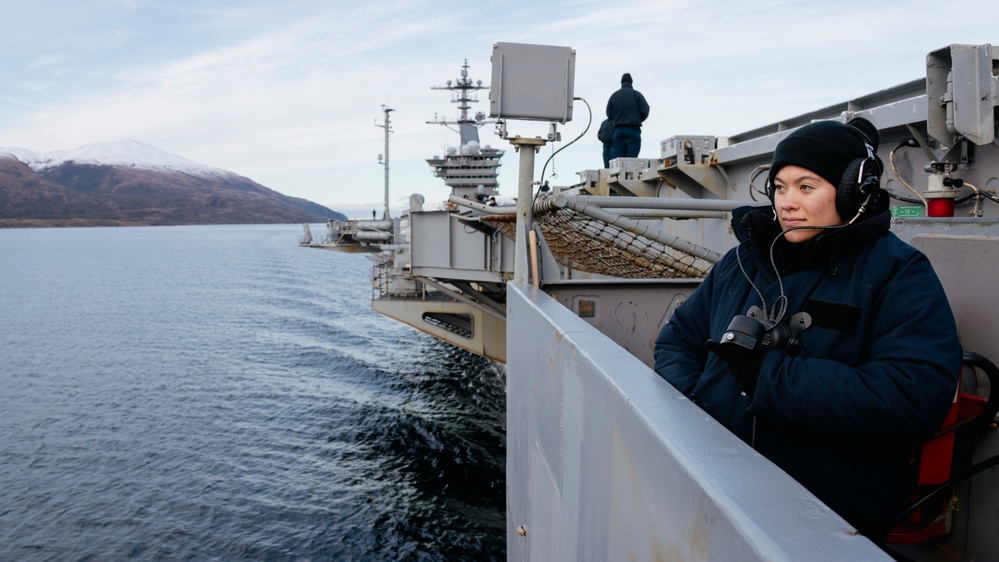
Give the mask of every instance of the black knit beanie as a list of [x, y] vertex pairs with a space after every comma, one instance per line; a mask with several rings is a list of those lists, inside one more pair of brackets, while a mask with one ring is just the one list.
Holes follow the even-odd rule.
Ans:
[[771, 186], [780, 169], [787, 165], [796, 165], [816, 173], [838, 188], [846, 169], [852, 161], [867, 157], [869, 144], [872, 153], [877, 150], [880, 138], [877, 128], [869, 121], [863, 118], [855, 118], [846, 124], [835, 121], [821, 121], [809, 124], [793, 132], [778, 144], [775, 150], [769, 172], [769, 179]]
[[631, 76], [630, 73], [625, 73], [622, 75], [621, 82], [624, 83], [632, 83], [633, 81]]

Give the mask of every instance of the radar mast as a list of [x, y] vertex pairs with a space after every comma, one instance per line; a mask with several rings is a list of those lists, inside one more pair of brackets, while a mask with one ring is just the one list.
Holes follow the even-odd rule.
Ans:
[[486, 146], [481, 146], [478, 131], [480, 127], [489, 122], [484, 113], [480, 111], [471, 116], [472, 104], [480, 102], [475, 92], [482, 90], [489, 90], [489, 86], [469, 77], [469, 66], [466, 58], [456, 80], [448, 80], [445, 86], [431, 86], [431, 90], [447, 90], [453, 92], [452, 103], [458, 104], [459, 114], [457, 120], [450, 120], [437, 115], [427, 124], [438, 124], [458, 133], [460, 143], [457, 148], [448, 147], [444, 157], [435, 157], [426, 161], [434, 168], [435, 175], [444, 179], [445, 183], [452, 188], [452, 195], [482, 201], [498, 194], [498, 183], [496, 178], [503, 151]]

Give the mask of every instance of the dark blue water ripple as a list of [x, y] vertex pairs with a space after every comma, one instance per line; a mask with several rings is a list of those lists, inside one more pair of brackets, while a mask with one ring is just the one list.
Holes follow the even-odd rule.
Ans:
[[504, 560], [504, 372], [501, 366], [453, 348], [370, 311], [370, 263], [361, 256], [296, 248], [297, 226], [1, 230], [0, 330], [0, 560]]

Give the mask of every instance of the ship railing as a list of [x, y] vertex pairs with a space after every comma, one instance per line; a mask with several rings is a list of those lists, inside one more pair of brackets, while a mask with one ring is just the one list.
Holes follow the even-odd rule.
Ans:
[[389, 296], [389, 289], [393, 265], [392, 255], [386, 252], [384, 253], [371, 255], [370, 257], [374, 262], [372, 273], [373, 287], [373, 299], [375, 299]]
[[396, 268], [394, 252], [386, 251], [379, 253], [372, 254], [368, 256], [374, 263], [372, 271], [372, 300], [413, 299], [425, 300], [428, 296], [428, 290], [424, 283], [410, 274], [408, 270], [401, 271]]
[[507, 357], [507, 550], [509, 560], [577, 560], [593, 556], [624, 560], [675, 559], [679, 560], [810, 561], [887, 561], [891, 558], [784, 472], [708, 416], [641, 361], [543, 291], [528, 284], [510, 283], [507, 288], [507, 346], [512, 351]]

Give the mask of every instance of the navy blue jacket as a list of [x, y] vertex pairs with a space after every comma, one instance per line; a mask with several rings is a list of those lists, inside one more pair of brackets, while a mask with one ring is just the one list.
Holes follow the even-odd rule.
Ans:
[[698, 289], [677, 310], [659, 334], [654, 351], [656, 372], [734, 433], [788, 473], [867, 536], [885, 534], [907, 503], [905, 493], [912, 481], [911, 447], [940, 428], [956, 392], [962, 353], [952, 312], [939, 280], [925, 256], [889, 232], [890, 215], [887, 211], [840, 229], [827, 231], [802, 244], [789, 244], [781, 237], [773, 248], [789, 316], [802, 310], [811, 313], [813, 324], [800, 335], [802, 347], [796, 355], [777, 349], [765, 353], [753, 394], [744, 396], [723, 361], [705, 348], [705, 340], [719, 341], [733, 317], [762, 302], [754, 286], [761, 292], [769, 311], [778, 304], [781, 288], [770, 260], [770, 246], [780, 230], [770, 207], [734, 212], [733, 227], [742, 244], [728, 252], [714, 267]]
[[632, 84], [627, 82], [622, 82], [621, 88], [612, 94], [608, 101], [606, 112], [614, 127], [628, 127], [640, 129], [650, 110], [649, 104], [641, 93], [633, 89]]
[[598, 133], [598, 140], [604, 145], [611, 145], [613, 142], [613, 124], [610, 119], [605, 119], [601, 124]]

